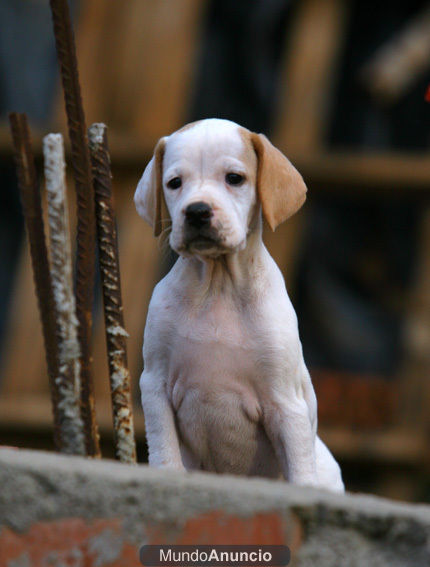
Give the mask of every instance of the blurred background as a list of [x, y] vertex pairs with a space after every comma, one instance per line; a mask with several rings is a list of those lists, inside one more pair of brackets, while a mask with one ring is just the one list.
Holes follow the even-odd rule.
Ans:
[[[424, 98], [430, 79], [430, 5], [424, 1], [295, 0], [79, 0], [72, 1], [82, 90], [87, 124], [100, 120], [108, 124], [118, 222], [124, 308], [136, 409], [135, 416], [140, 462], [146, 459], [144, 424], [139, 401], [138, 380], [142, 367], [141, 346], [147, 306], [153, 287], [174, 260], [166, 245], [158, 243], [133, 208], [133, 192], [158, 138], [193, 120], [208, 117], [229, 118], [254, 131], [266, 133], [300, 170], [310, 191], [304, 209], [273, 234], [265, 228], [265, 242], [283, 272], [297, 312], [306, 361], [310, 369], [319, 402], [320, 434], [341, 463], [347, 488], [413, 501], [430, 501], [430, 154], [430, 104]], [[18, 196], [7, 118], [9, 111], [27, 112], [32, 126], [34, 146], [41, 172], [41, 137], [52, 130], [67, 134], [48, 0], [0, 1], [0, 217], [0, 444], [52, 449], [52, 420], [42, 338]], [[101, 303], [99, 291], [94, 330], [94, 367], [97, 412], [104, 456], [113, 456], [110, 399]], [[73, 182], [69, 178], [70, 204], [74, 210]]]

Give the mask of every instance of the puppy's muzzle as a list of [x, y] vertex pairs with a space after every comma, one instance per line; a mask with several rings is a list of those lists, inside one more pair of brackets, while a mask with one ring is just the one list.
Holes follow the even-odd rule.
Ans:
[[185, 219], [188, 226], [196, 229], [200, 229], [204, 227], [209, 227], [210, 225], [213, 214], [212, 208], [208, 204], [204, 202], [196, 202], [188, 205], [185, 211]]
[[212, 221], [214, 214], [212, 207], [207, 203], [202, 201], [189, 204], [184, 211], [184, 242], [186, 247], [190, 250], [204, 250], [211, 249], [218, 246], [220, 242], [220, 237], [217, 230], [213, 226]]

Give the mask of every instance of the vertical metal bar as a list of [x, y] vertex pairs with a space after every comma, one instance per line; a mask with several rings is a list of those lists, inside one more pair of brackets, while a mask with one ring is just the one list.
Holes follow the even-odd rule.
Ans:
[[136, 452], [131, 398], [130, 377], [127, 365], [126, 340], [127, 334], [124, 328], [117, 236], [113, 203], [110, 164], [110, 159], [108, 149], [106, 128], [105, 124], [93, 124], [88, 131], [95, 195], [99, 257], [99, 263], [103, 290], [105, 325], [112, 403], [116, 453], [117, 458], [121, 461], [131, 463], [136, 463]]
[[51, 281], [57, 319], [58, 375], [56, 382], [59, 399], [59, 410], [61, 418], [61, 433], [63, 453], [85, 455], [85, 444], [83, 423], [80, 410], [80, 352], [77, 331], [78, 325], [73, 287], [73, 279], [72, 256], [69, 231], [69, 221], [65, 177], [65, 166], [63, 140], [61, 134], [48, 134], [43, 141], [45, 175], [48, 204], [49, 234], [51, 261]]
[[55, 306], [53, 299], [52, 286], [49, 268], [49, 263], [44, 230], [40, 192], [35, 167], [27, 118], [25, 114], [11, 113], [9, 117], [15, 152], [16, 167], [21, 200], [29, 240], [33, 272], [45, 345], [54, 420], [54, 442], [57, 450], [61, 450], [62, 446], [60, 430], [60, 414], [58, 404], [59, 399], [56, 379], [58, 375], [58, 350], [56, 338], [56, 329]]
[[72, 153], [72, 162], [77, 198], [78, 229], [77, 248], [76, 312], [79, 323], [78, 333], [81, 353], [81, 393], [82, 413], [85, 429], [85, 438], [87, 454], [91, 456], [100, 456], [99, 437], [96, 423], [91, 350], [92, 313], [95, 270], [95, 232], [94, 199], [89, 152], [87, 142], [85, 121], [80, 89], [73, 32], [67, 0], [50, 0], [58, 58], [60, 66]]

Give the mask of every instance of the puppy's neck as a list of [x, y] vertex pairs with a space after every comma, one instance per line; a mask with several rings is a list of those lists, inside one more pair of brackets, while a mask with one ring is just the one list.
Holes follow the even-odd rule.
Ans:
[[215, 258], [201, 256], [197, 257], [181, 258], [180, 261], [188, 274], [191, 274], [194, 293], [202, 299], [215, 295], [226, 294], [237, 295], [243, 298], [249, 296], [257, 282], [261, 282], [261, 275], [266, 257], [268, 253], [262, 241], [262, 219], [259, 212], [251, 222], [245, 248], [231, 253], [223, 254]]

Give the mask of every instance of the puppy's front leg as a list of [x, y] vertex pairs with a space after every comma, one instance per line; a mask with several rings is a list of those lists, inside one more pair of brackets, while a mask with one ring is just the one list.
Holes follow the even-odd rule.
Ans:
[[300, 485], [318, 485], [317, 477], [315, 447], [315, 434], [312, 427], [308, 406], [305, 399], [286, 395], [265, 404], [263, 413], [264, 427], [277, 455], [283, 475], [289, 482]]
[[173, 411], [165, 390], [163, 378], [151, 372], [143, 371], [140, 382], [147, 440], [149, 452], [149, 465], [157, 467], [173, 468], [177, 470], [185, 470], [180, 453], [178, 434], [177, 434]]

